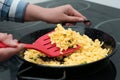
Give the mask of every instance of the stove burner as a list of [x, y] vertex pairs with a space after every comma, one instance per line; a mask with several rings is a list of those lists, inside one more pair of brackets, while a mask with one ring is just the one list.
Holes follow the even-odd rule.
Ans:
[[112, 19], [104, 21], [95, 26], [95, 28], [97, 28], [104, 31], [105, 32], [109, 33], [111, 35], [115, 36], [115, 37], [117, 40], [118, 44], [120, 44], [120, 37], [119, 34], [120, 36], [119, 31], [120, 24], [119, 26], [120, 22], [120, 18], [115, 18], [117, 19]]
[[[18, 72], [18, 80], [34, 80], [38, 79], [37, 80], [115, 80], [116, 74], [116, 70], [113, 63], [112, 62], [111, 60], [110, 62], [106, 67], [101, 70], [97, 72], [92, 74], [92, 75], [81, 76], [79, 73], [79, 71], [75, 73], [74, 71], [75, 75], [74, 76], [72, 71], [67, 72], [65, 71], [58, 74], [58, 71], [57, 74], [53, 74], [53, 76], [51, 71], [50, 70], [50, 74], [48, 75], [49, 71], [47, 71], [47, 73], [45, 73], [43, 72], [44, 70], [43, 71], [39, 70], [35, 70], [37, 69], [31, 66], [28, 66], [28, 64], [23, 64], [20, 68]], [[41, 78], [41, 77], [45, 77], [45, 78]], [[48, 78], [48, 79], [46, 79], [46, 76]], [[52, 79], [51, 78], [51, 77], [52, 77]], [[49, 79], [48, 76], [49, 78], [50, 77]], [[54, 77], [54, 79], [53, 78]]]
[[54, 2], [53, 3], [48, 5], [47, 7], [55, 7], [63, 5], [68, 4], [72, 5], [76, 10], [81, 11], [85, 10], [89, 8], [90, 8], [91, 5], [87, 2], [77, 1], [71, 0], [67, 1], [69, 0], [64, 1], [58, 0], [60, 1]]

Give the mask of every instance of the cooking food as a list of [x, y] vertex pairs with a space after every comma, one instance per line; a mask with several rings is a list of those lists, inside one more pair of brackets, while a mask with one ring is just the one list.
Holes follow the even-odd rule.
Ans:
[[79, 40], [77, 38], [79, 37], [79, 33], [75, 31], [72, 31], [69, 27], [68, 30], [66, 30], [62, 27], [63, 26], [59, 24], [58, 24], [56, 29], [55, 27], [55, 31], [53, 33], [49, 34], [49, 36], [51, 40], [51, 44], [54, 44], [55, 43], [58, 48], [59, 46], [60, 50], [60, 51], [67, 50], [69, 48], [76, 48], [78, 44]]
[[64, 50], [65, 50], [70, 47], [76, 47], [76, 45], [80, 45], [80, 46], [79, 50], [76, 51], [72, 53], [67, 55], [61, 56], [55, 58], [51, 58], [47, 56], [43, 53], [33, 49], [27, 49], [24, 53], [24, 59], [30, 62], [38, 64], [53, 66], [65, 66], [85, 64], [89, 63], [102, 59], [107, 56], [108, 56], [110, 49], [108, 48], [104, 48], [101, 46], [105, 43], [104, 42], [100, 42], [99, 39], [95, 39], [94, 42], [91, 38], [84, 34], [82, 35], [78, 32], [72, 30], [71, 28], [65, 29], [64, 29], [59, 23], [55, 29], [54, 33], [49, 35], [51, 39], [52, 44], [53, 43], [56, 43], [57, 47], [60, 47], [61, 51]]

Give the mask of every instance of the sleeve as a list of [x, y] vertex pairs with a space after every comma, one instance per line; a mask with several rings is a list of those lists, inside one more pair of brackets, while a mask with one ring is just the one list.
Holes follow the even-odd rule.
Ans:
[[3, 21], [4, 20], [18, 22], [24, 22], [24, 16], [25, 10], [28, 4], [28, 2], [25, 2], [21, 0], [0, 0], [0, 20]]

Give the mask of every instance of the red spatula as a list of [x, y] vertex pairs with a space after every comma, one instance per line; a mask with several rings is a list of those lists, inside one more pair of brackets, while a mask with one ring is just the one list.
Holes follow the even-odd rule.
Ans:
[[[81, 47], [79, 46], [75, 47], [77, 48], [69, 48], [66, 50], [62, 51], [62, 53], [60, 53], [60, 48], [56, 47], [56, 45], [55, 44], [51, 44], [50, 37], [48, 35], [49, 33], [46, 34], [40, 37], [32, 44], [25, 44], [25, 48], [28, 49], [34, 49], [44, 53], [45, 54], [50, 57], [57, 57], [61, 55], [64, 55], [69, 54], [79, 49]], [[0, 46], [1, 48], [10, 47], [6, 45], [1, 42], [0, 41]]]

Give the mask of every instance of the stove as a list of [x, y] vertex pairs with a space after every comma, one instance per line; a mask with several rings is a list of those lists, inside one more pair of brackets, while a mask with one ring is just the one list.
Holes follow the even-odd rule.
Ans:
[[[49, 74], [44, 75], [39, 71], [36, 71], [32, 66], [25, 63], [15, 56], [14, 56], [7, 61], [3, 62], [0, 63], [0, 80], [119, 80], [120, 78], [120, 57], [120, 37], [119, 33], [120, 35], [119, 29], [120, 31], [120, 10], [115, 8], [110, 7], [94, 3], [82, 0], [61, 0], [63, 1], [53, 0], [55, 1], [50, 1], [42, 3], [36, 4], [45, 7], [54, 7], [66, 4], [70, 4], [76, 9], [83, 14], [90, 20], [91, 20], [92, 24], [90, 27], [94, 28], [99, 29], [111, 35], [116, 39], [117, 43], [117, 50], [115, 54], [111, 57], [110, 58], [109, 64], [106, 67], [99, 71], [91, 75], [81, 76], [79, 73], [79, 72], [75, 75], [70, 75], [73, 73], [70, 73], [70, 72], [66, 74], [66, 72], [64, 71], [60, 74], [53, 75]], [[48, 24], [44, 22], [39, 21], [39, 22], [20, 23], [10, 22], [0, 22], [0, 30], [1, 32], [5, 32], [13, 34], [15, 38], [19, 39], [25, 35], [26, 35], [32, 32], [47, 28], [56, 26], [53, 24]], [[78, 23], [77, 26], [84, 26], [82, 23]], [[47, 77], [45, 76], [47, 75]]]

